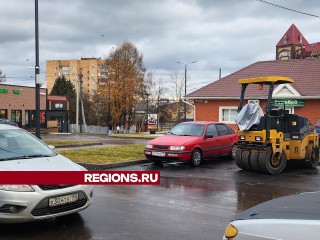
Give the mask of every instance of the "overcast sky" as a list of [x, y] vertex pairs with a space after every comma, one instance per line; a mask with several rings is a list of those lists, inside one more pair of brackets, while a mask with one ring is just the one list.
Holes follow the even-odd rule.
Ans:
[[[105, 58], [112, 48], [126, 41], [132, 42], [143, 55], [146, 68], [170, 86], [170, 76], [173, 72], [184, 73], [184, 66], [176, 62], [198, 62], [187, 66], [189, 79], [187, 85], [188, 93], [218, 79], [220, 67], [222, 71], [222, 77], [257, 61], [275, 59], [275, 47], [277, 43], [293, 22], [306, 38], [309, 43], [320, 42], [320, 18], [312, 17], [268, 5], [255, 0], [74, 0], [39, 0], [39, 25], [40, 59], [41, 74], [45, 74], [45, 60], [78, 59], [82, 57], [97, 57]], [[0, 24], [0, 67], [7, 78], [7, 83], [12, 84], [34, 86], [35, 46], [34, 16], [35, 6], [34, 0], [0, 0], [1, 5]], [[270, 0], [269, 2], [311, 14], [320, 15], [320, 2], [315, 0], [293, 0], [289, 1], [279, 0]]]

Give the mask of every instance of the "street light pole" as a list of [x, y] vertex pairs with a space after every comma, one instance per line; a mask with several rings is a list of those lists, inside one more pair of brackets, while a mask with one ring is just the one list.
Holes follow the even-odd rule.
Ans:
[[36, 85], [35, 92], [35, 117], [35, 123], [36, 133], [36, 137], [41, 138], [40, 135], [40, 83], [37, 82], [37, 76], [38, 78], [40, 73], [39, 58], [39, 36], [38, 17], [38, 0], [35, 0], [35, 52], [36, 56], [35, 75], [35, 87]]
[[[185, 97], [187, 94], [187, 65], [192, 64], [198, 62], [196, 61], [195, 61], [187, 63], [179, 62], [179, 61], [176, 63], [183, 64], [185, 67], [185, 84], [184, 82], [185, 88]], [[186, 121], [187, 115], [187, 106], [185, 102], [184, 104], [184, 121]]]
[[146, 129], [144, 130], [148, 131], [148, 122], [149, 108], [149, 96], [150, 94], [146, 92], [145, 93], [145, 94], [147, 98], [146, 114]]

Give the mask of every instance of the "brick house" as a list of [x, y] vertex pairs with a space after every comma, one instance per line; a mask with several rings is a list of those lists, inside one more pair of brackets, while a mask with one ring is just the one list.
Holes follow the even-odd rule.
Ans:
[[[234, 120], [239, 102], [241, 86], [237, 83], [239, 79], [276, 75], [292, 78], [295, 82], [291, 84], [278, 85], [273, 92], [274, 105], [278, 106], [282, 105], [277, 100], [286, 99], [286, 108], [289, 112], [307, 117], [311, 122], [315, 124], [320, 116], [320, 110], [317, 108], [320, 104], [320, 43], [313, 43], [309, 44], [298, 28], [293, 23], [276, 45], [276, 60], [256, 62], [244, 68], [225, 77], [199, 89], [185, 96], [186, 99], [192, 101], [195, 107], [195, 120], [207, 120], [225, 122], [235, 129], [237, 128]], [[266, 104], [267, 94], [266, 90], [259, 91], [255, 85], [249, 85], [247, 89], [245, 98], [247, 102], [251, 101], [259, 105], [264, 109]]]
[[[33, 87], [20, 86], [16, 85], [0, 84], [0, 118], [6, 118], [18, 123], [20, 127], [26, 128], [35, 127], [35, 88]], [[46, 97], [46, 89], [40, 88], [40, 124], [45, 127]]]
[[[10, 85], [2, 83], [0, 85], [0, 118], [6, 118], [18, 123], [20, 127], [30, 129], [35, 127], [35, 88], [31, 87], [14, 85]], [[47, 120], [54, 120], [58, 122], [59, 131], [68, 131], [66, 124], [67, 124], [68, 120], [69, 101], [63, 96], [47, 96], [47, 89], [41, 87], [40, 92], [40, 124], [41, 128], [47, 128]]]
[[[239, 79], [272, 75], [276, 75], [285, 76], [291, 78], [295, 81], [293, 84], [284, 84], [276, 86], [273, 93], [274, 105], [279, 105], [277, 100], [282, 99], [286, 99], [286, 108], [292, 113], [307, 117], [312, 123], [316, 123], [320, 115], [320, 110], [318, 106], [320, 105], [320, 59], [316, 58], [312, 59], [301, 59], [284, 61], [278, 60], [257, 62], [246, 67], [221, 79], [199, 89], [187, 95], [186, 98], [193, 101], [196, 111], [196, 120], [209, 120], [225, 122], [235, 129], [236, 129], [234, 118], [237, 113], [237, 107], [239, 102], [241, 86], [237, 83]], [[267, 89], [259, 91], [256, 85], [249, 85], [247, 89], [245, 98], [247, 102], [252, 101], [260, 105], [264, 110], [267, 97]]]

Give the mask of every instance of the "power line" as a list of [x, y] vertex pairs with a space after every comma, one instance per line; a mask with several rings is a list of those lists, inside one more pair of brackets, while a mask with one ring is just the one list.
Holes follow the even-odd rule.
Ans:
[[296, 10], [289, 8], [279, 5], [263, 0], [256, 0], [259, 2], [269, 5], [283, 9], [294, 12], [310, 16], [318, 18], [320, 18], [320, 16], [304, 12]]

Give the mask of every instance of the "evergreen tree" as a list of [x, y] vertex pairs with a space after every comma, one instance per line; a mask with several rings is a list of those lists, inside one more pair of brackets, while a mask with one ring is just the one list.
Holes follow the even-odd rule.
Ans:
[[65, 76], [63, 76], [57, 78], [51, 91], [50, 95], [61, 96], [66, 96], [66, 97], [69, 101], [69, 118], [71, 123], [75, 123], [76, 113], [76, 93], [74, 85], [70, 82], [72, 81], [66, 79]]

